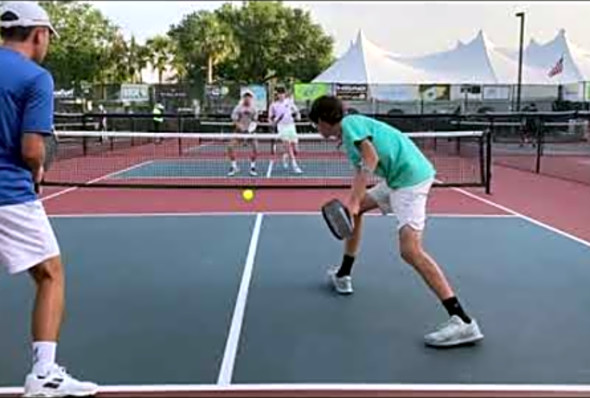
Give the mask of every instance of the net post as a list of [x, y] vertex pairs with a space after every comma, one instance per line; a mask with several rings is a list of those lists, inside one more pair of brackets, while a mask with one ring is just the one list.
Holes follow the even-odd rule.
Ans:
[[486, 180], [485, 182], [486, 186], [485, 191], [487, 195], [491, 194], [492, 165], [492, 145], [494, 130], [494, 122], [493, 117], [490, 121], [490, 126], [486, 134], [486, 139], [487, 143], [486, 148]]
[[536, 161], [535, 170], [536, 174], [540, 174], [541, 164], [542, 148], [543, 142], [543, 138], [545, 127], [545, 123], [542, 117], [539, 117], [539, 122], [537, 125], [537, 138], [536, 136], [537, 142]]
[[[183, 132], [183, 118], [181, 114], [178, 114], [177, 119], [177, 131], [179, 134]], [[178, 137], [178, 155], [181, 156], [182, 156], [182, 144], [180, 134]]]
[[487, 139], [485, 131], [484, 130], [484, 134], [480, 136], [478, 140], [479, 146], [480, 175], [482, 184], [486, 185], [487, 188], [486, 175], [486, 171], [485, 154], [485, 150], [484, 146]]
[[87, 156], [87, 137], [82, 137], [82, 144], [83, 152], [83, 156]]

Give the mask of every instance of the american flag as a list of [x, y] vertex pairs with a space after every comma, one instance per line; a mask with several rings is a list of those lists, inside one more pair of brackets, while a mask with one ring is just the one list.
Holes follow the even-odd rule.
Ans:
[[548, 73], [548, 75], [550, 78], [554, 76], [563, 72], [563, 62], [564, 60], [563, 55], [551, 69]]

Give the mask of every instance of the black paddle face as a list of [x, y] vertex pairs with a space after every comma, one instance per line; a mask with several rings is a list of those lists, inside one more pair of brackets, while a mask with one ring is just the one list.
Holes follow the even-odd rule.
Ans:
[[335, 199], [328, 202], [321, 207], [322, 214], [328, 226], [332, 233], [337, 239], [341, 240], [349, 238], [352, 236], [353, 226], [350, 215], [347, 209], [339, 200]]

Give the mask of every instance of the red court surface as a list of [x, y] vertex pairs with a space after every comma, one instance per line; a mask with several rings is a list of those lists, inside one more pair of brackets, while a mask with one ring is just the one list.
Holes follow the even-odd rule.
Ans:
[[[321, 205], [332, 197], [346, 198], [347, 190], [313, 189], [258, 190], [253, 201], [245, 202], [241, 197], [241, 191], [237, 189], [148, 189], [72, 188], [46, 187], [43, 192], [43, 200], [48, 212], [56, 215], [79, 214], [124, 214], [229, 212], [318, 212]], [[590, 241], [590, 186], [500, 166], [493, 166], [492, 194], [488, 195], [481, 189], [434, 188], [428, 205], [429, 213], [440, 214], [492, 215], [512, 214], [523, 215], [546, 224], [586, 241]]]

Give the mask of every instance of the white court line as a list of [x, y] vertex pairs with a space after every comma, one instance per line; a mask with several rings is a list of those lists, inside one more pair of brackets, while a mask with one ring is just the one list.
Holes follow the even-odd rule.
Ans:
[[271, 159], [269, 162], [268, 169], [267, 168], [266, 178], [270, 178], [271, 177], [273, 168], [274, 160]]
[[[137, 213], [92, 213], [70, 214], [50, 214], [49, 218], [89, 218], [146, 217], [199, 217], [222, 216], [253, 216], [259, 214], [259, 212], [244, 211], [246, 212], [185, 212]], [[496, 215], [490, 214], [468, 214], [434, 213], [427, 216], [430, 218], [473, 218], [477, 219], [488, 218], [494, 219], [495, 218], [501, 219], [506, 218], [520, 218], [519, 216], [508, 214], [500, 214]], [[262, 214], [270, 216], [317, 216], [322, 215], [320, 211], [311, 212], [309, 211], [303, 211], [299, 212], [295, 211], [286, 212], [280, 211], [266, 211]], [[368, 213], [364, 216], [375, 217], [384, 217], [379, 213]], [[388, 215], [385, 217], [395, 217], [395, 215]]]
[[[290, 391], [294, 392], [317, 391], [364, 391], [368, 392], [372, 391], [409, 392], [415, 391], [436, 392], [487, 392], [544, 393], [571, 393], [590, 394], [590, 385], [584, 384], [575, 385], [553, 384], [351, 384], [302, 384], [235, 384], [224, 386], [213, 384], [165, 384], [143, 385], [107, 385], [99, 387], [99, 393], [166, 392], [208, 392], [231, 391], [243, 392], [254, 391]], [[23, 387], [2, 387], [0, 391], [0, 395], [14, 395], [23, 393]]]
[[[84, 185], [89, 185], [103, 180], [114, 176], [118, 174], [123, 173], [148, 164], [152, 163], [154, 161], [147, 161], [129, 167], [124, 169], [107, 174], [84, 183]], [[71, 187], [55, 193], [47, 196], [40, 199], [42, 202], [65, 194], [79, 189], [79, 187]]]
[[254, 226], [249, 247], [248, 252], [236, 301], [230, 328], [218, 377], [217, 385], [225, 386], [230, 385], [233, 373], [240, 337], [245, 310], [255, 259], [261, 228], [263, 217], [263, 213], [258, 213]]
[[590, 242], [568, 233], [557, 228], [544, 223], [538, 220], [518, 212], [512, 209], [487, 199], [481, 197], [463, 189], [459, 188], [452, 188], [452, 189], [469, 197], [508, 213], [523, 219], [529, 222], [565, 237], [577, 242], [590, 248]]

